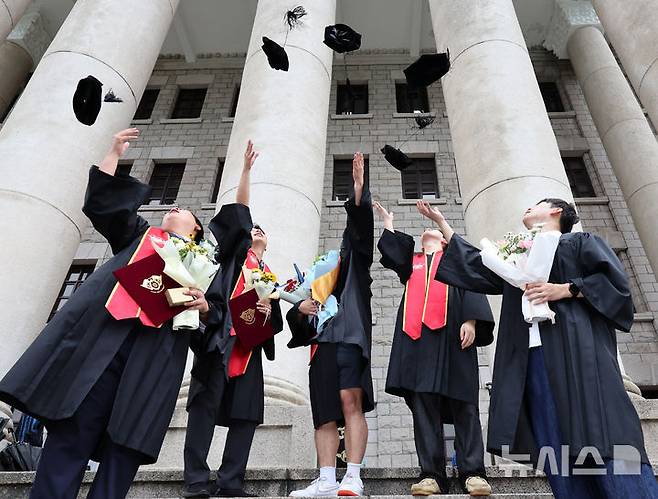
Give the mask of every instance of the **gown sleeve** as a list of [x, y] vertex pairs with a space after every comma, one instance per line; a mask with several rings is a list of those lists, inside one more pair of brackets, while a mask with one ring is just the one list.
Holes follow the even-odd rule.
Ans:
[[587, 233], [580, 233], [579, 263], [582, 267], [582, 277], [570, 279], [580, 290], [584, 298], [575, 298], [586, 300], [591, 307], [613, 324], [618, 329], [628, 332], [632, 326], [634, 310], [628, 278], [619, 259], [607, 243], [597, 236]]
[[[283, 320], [280, 305], [280, 300], [274, 298], [271, 302], [272, 309], [270, 321], [275, 334], [277, 334], [283, 330]], [[268, 360], [273, 361], [275, 358], [275, 345], [274, 338], [271, 338], [263, 344], [263, 350]]]
[[96, 166], [92, 166], [89, 172], [89, 179], [82, 211], [89, 219], [96, 230], [108, 240], [114, 254], [118, 253], [148, 228], [148, 223], [136, 213], [141, 205], [145, 203], [151, 191], [151, 187], [130, 176], [110, 175], [102, 171]]
[[439, 265], [435, 279], [453, 286], [477, 293], [495, 295], [503, 293], [504, 283], [503, 279], [486, 267], [482, 262], [479, 250], [457, 234], [454, 234], [450, 242], [445, 249]]
[[219, 263], [224, 267], [232, 258], [241, 253], [246, 253], [251, 245], [251, 231], [253, 224], [250, 213], [249, 207], [238, 203], [234, 203], [222, 206], [218, 214], [213, 218], [209, 224], [209, 228], [217, 240], [218, 250], [216, 255]]
[[366, 185], [364, 186], [359, 207], [355, 202], [354, 193], [345, 203], [345, 209], [347, 213], [347, 224], [343, 236], [343, 247], [348, 248], [362, 256], [369, 267], [372, 263], [373, 258], [374, 232], [374, 219], [372, 207], [371, 195]]
[[386, 268], [395, 271], [399, 278], [401, 283], [405, 284], [411, 276], [413, 269], [413, 256], [415, 244], [413, 237], [402, 232], [396, 231], [384, 230], [380, 238], [377, 246], [381, 254], [380, 263]]
[[475, 343], [476, 346], [481, 347], [486, 346], [492, 343], [494, 338], [493, 333], [495, 322], [489, 303], [485, 295], [464, 290], [462, 298], [462, 316], [464, 321], [471, 320], [476, 320]]
[[317, 335], [315, 327], [308, 321], [308, 317], [303, 314], [299, 311], [299, 307], [302, 302], [300, 301], [289, 310], [286, 316], [286, 320], [291, 331], [292, 337], [287, 346], [290, 349], [304, 346], [308, 346]]

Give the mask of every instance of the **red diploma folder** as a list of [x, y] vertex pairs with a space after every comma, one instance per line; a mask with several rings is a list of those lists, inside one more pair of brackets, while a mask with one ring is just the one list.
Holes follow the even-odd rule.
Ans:
[[245, 348], [250, 350], [266, 341], [274, 336], [273, 329], [269, 318], [263, 313], [257, 310], [256, 305], [259, 300], [258, 295], [254, 288], [235, 297], [229, 301], [229, 305], [233, 327], [240, 342]]
[[167, 301], [165, 293], [168, 289], [182, 286], [164, 273], [164, 261], [159, 255], [153, 254], [129, 265], [113, 272], [120, 283], [151, 320], [155, 324], [162, 324], [187, 308], [183, 306], [170, 307]]

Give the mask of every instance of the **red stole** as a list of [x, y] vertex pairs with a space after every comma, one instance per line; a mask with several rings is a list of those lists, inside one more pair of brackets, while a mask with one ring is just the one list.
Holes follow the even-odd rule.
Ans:
[[413, 270], [411, 276], [406, 283], [403, 316], [403, 330], [411, 339], [416, 340], [420, 338], [423, 324], [434, 330], [445, 327], [447, 320], [448, 285], [434, 279], [443, 253], [437, 252], [430, 256], [429, 270], [425, 253], [416, 253], [413, 257]]
[[[111, 315], [118, 320], [137, 318], [145, 325], [159, 328], [162, 324], [155, 325], [132, 298], [121, 284], [118, 281], [109, 296], [105, 306]], [[150, 227], [145, 233], [140, 242], [137, 248], [130, 259], [128, 265], [154, 254], [155, 252], [151, 242], [151, 236], [166, 240], [169, 238], [169, 234], [165, 231], [159, 228]]]
[[[228, 370], [229, 377], [235, 377], [243, 375], [245, 373], [252, 354], [252, 350], [246, 349], [237, 339], [232, 349], [231, 354], [229, 359]], [[260, 262], [258, 258], [251, 248], [247, 251], [247, 256], [243, 265], [249, 269], [256, 269], [260, 268]], [[231, 295], [231, 299], [245, 292], [245, 278], [241, 267], [240, 274], [234, 289]], [[229, 334], [234, 337], [236, 334], [235, 330], [232, 327]], [[264, 272], [270, 272], [269, 267], [264, 263]]]

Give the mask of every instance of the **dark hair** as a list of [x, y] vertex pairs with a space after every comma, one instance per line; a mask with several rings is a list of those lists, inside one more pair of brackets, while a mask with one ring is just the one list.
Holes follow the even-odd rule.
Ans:
[[198, 217], [192, 213], [193, 216], [196, 224], [199, 228], [196, 232], [195, 236], [194, 237], [194, 241], [197, 243], [201, 242], [204, 238], [204, 229], [202, 224]]
[[545, 198], [538, 202], [537, 204], [544, 202], [548, 203], [554, 208], [561, 208], [562, 210], [560, 217], [560, 230], [563, 234], [571, 232], [574, 225], [579, 222], [579, 216], [578, 216], [574, 205], [564, 200], [557, 198]]

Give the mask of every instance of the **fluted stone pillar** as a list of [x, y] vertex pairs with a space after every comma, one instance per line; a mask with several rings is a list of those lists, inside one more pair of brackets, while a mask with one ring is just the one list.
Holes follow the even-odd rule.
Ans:
[[[0, 340], [3, 346], [0, 350], [0, 377], [8, 370], [44, 325], [79, 243], [86, 220], [81, 211], [89, 165], [102, 159], [115, 132], [128, 126], [147, 83], [178, 4], [177, 0], [78, 0], [36, 69], [21, 98], [0, 132], [0, 213], [0, 231], [13, 241], [0, 246], [3, 275], [0, 284]], [[124, 100], [124, 104], [105, 104], [95, 125], [89, 128], [77, 122], [72, 109], [72, 97], [79, 80], [92, 74]]]
[[31, 2], [31, 0], [0, 0], [0, 42], [4, 41], [8, 35], [16, 25]]
[[[285, 33], [283, 16], [292, 4], [283, 0], [261, 0], [258, 4], [242, 79], [239, 101], [230, 139], [217, 207], [234, 201], [243, 163], [243, 154], [248, 140], [252, 139], [260, 155], [252, 171], [251, 199], [250, 204], [254, 221], [262, 225], [270, 240], [265, 259], [281, 281], [293, 276], [292, 261], [303, 267], [309, 265], [318, 251], [321, 206], [324, 176], [327, 122], [332, 69], [332, 51], [321, 42], [324, 26], [335, 23], [335, 0], [310, 0], [303, 3], [309, 14], [303, 18], [303, 26], [292, 31], [285, 46], [290, 62], [289, 72], [275, 71], [269, 67], [266, 56], [261, 50], [262, 36], [267, 36], [282, 44]], [[288, 350], [285, 344], [291, 339], [287, 329], [276, 337], [277, 361], [264, 363], [265, 374], [293, 383], [307, 392], [308, 349]], [[289, 307], [282, 303], [284, 315]]]
[[10, 41], [0, 42], [0, 118], [4, 115], [25, 82], [29, 73], [33, 65], [32, 59], [25, 49]]
[[494, 237], [509, 231], [522, 229], [521, 217], [526, 208], [544, 197], [557, 197], [572, 201], [572, 196], [558, 147], [540, 92], [528, 51], [511, 0], [429, 0], [437, 50], [451, 49], [452, 67], [442, 82], [463, 202], [466, 227], [470, 239], [476, 243], [484, 236]]
[[656, 228], [658, 213], [658, 143], [626, 79], [602, 33], [594, 27], [581, 27], [571, 36], [567, 46], [571, 61], [582, 89], [593, 119], [625, 198], [644, 248], [654, 272], [658, 274], [658, 232]]
[[654, 0], [634, 0], [630, 1], [608, 0], [592, 0], [594, 8], [603, 25], [607, 37], [612, 44], [640, 100], [646, 109], [654, 125], [658, 127], [658, 2]]

